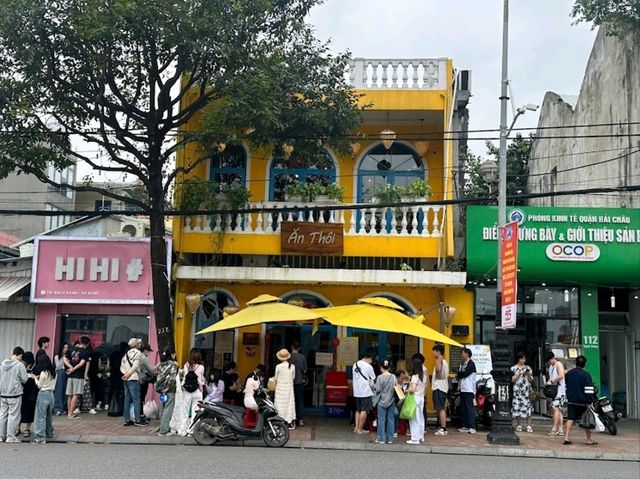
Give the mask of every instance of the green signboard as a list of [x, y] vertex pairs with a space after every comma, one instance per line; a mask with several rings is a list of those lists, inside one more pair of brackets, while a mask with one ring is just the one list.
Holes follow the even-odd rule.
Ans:
[[[612, 286], [640, 286], [640, 209], [603, 208], [541, 207], [507, 208], [508, 221], [516, 221], [519, 225], [518, 266], [518, 280], [530, 282], [567, 283]], [[497, 258], [497, 221], [498, 211], [496, 207], [470, 206], [467, 215], [467, 270], [471, 278], [495, 278]]]

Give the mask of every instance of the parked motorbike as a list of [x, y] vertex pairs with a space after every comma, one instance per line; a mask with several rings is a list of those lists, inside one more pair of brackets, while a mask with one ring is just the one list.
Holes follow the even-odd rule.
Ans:
[[254, 397], [258, 406], [258, 420], [255, 428], [251, 429], [243, 427], [245, 408], [237, 406], [233, 406], [222, 403], [201, 401], [198, 404], [192, 426], [193, 437], [198, 444], [207, 446], [220, 442], [252, 440], [261, 438], [268, 447], [282, 447], [288, 442], [290, 434], [287, 423], [278, 414], [273, 403], [264, 388], [259, 388], [254, 392]]
[[606, 396], [598, 397], [598, 388], [595, 388], [594, 400], [592, 404], [592, 408], [604, 425], [609, 434], [613, 435], [617, 435], [617, 427], [616, 422], [622, 417], [621, 413], [615, 411], [611, 402]]
[[[493, 415], [495, 411], [495, 397], [493, 391], [493, 378], [490, 376], [483, 377], [476, 381], [476, 395], [475, 399], [476, 411], [476, 429], [484, 428], [485, 429], [490, 429]], [[447, 396], [448, 413], [452, 424], [457, 427], [461, 425], [461, 401], [459, 387], [459, 380], [456, 378], [452, 378]]]

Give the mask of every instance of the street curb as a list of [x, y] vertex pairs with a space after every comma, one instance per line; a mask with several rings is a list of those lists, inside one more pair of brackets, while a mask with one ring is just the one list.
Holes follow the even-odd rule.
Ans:
[[[471, 447], [449, 446], [411, 445], [404, 444], [378, 445], [373, 443], [329, 441], [308, 441], [298, 440], [289, 442], [285, 447], [295, 449], [332, 450], [394, 452], [429, 454], [504, 457], [518, 457], [579, 460], [597, 460], [627, 462], [640, 462], [640, 455], [629, 453], [618, 453], [596, 452], [544, 449], [530, 449], [522, 447]], [[197, 445], [191, 437], [128, 436], [88, 435], [61, 435], [47, 442], [63, 443], [102, 444], [121, 445], [167, 445], [190, 446]], [[220, 446], [232, 446], [263, 447], [262, 441], [251, 441], [221, 444]]]

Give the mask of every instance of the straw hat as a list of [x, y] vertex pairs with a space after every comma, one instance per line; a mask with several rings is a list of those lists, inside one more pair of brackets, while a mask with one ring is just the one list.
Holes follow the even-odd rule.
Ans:
[[276, 357], [281, 361], [287, 361], [290, 357], [291, 356], [288, 350], [283, 348], [276, 353]]

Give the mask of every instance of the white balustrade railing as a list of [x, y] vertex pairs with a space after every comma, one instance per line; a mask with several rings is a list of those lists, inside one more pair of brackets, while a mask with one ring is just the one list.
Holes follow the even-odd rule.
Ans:
[[356, 89], [405, 89], [438, 90], [446, 89], [446, 79], [447, 59], [442, 58], [428, 59], [375, 59], [355, 58], [350, 61], [346, 74], [350, 85]]
[[378, 236], [431, 237], [442, 238], [443, 230], [444, 206], [419, 206], [381, 207], [374, 204], [362, 205], [350, 210], [336, 209], [309, 210], [310, 207], [318, 208], [318, 204], [300, 204], [276, 202], [252, 203], [250, 209], [269, 209], [269, 212], [261, 212], [188, 216], [183, 218], [184, 233], [205, 233], [220, 232], [240, 234], [279, 235], [283, 221], [302, 221], [316, 223], [343, 223], [345, 236], [355, 236], [374, 237]]

